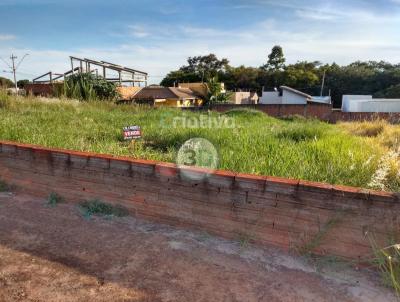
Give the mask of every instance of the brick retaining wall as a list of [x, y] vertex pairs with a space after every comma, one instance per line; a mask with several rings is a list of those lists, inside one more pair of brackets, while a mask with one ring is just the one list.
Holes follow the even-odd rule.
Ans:
[[380, 112], [381, 113], [366, 112], [343, 112], [340, 110], [333, 110], [329, 118], [329, 122], [335, 123], [339, 121], [370, 121], [380, 119], [385, 120], [391, 123], [400, 123], [400, 113], [386, 113]]
[[225, 112], [229, 110], [236, 109], [245, 108], [258, 110], [272, 116], [279, 117], [297, 115], [309, 117], [314, 117], [325, 120], [328, 120], [330, 115], [332, 111], [332, 106], [324, 104], [309, 104], [305, 105], [299, 104], [284, 104], [286, 105], [278, 104], [244, 104], [240, 105], [228, 104], [215, 104], [217, 105], [212, 105], [211, 109], [220, 112]]
[[[0, 177], [7, 182], [16, 185], [16, 189], [45, 198], [52, 192], [57, 192], [68, 201], [77, 203], [87, 199], [98, 198], [104, 201], [125, 206], [135, 216], [177, 226], [201, 230], [232, 239], [246, 238], [260, 244], [271, 244], [286, 249], [296, 249], [316, 245], [312, 252], [323, 254], [328, 254], [357, 259], [368, 257], [371, 251], [369, 241], [365, 236], [366, 232], [373, 233], [382, 245], [386, 244], [391, 235], [400, 235], [400, 201], [395, 194], [367, 190], [273, 177], [241, 174], [224, 171], [211, 172], [203, 169], [189, 169], [196, 174], [211, 173], [205, 181], [191, 181], [182, 177], [179, 170], [174, 164], [88, 153], [47, 148], [10, 142], [0, 142]], [[319, 241], [314, 239], [325, 233]]]

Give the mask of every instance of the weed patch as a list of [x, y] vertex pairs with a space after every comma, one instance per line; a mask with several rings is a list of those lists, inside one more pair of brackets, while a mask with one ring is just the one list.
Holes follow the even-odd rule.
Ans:
[[304, 255], [311, 254], [313, 250], [319, 246], [324, 238], [330, 230], [336, 226], [341, 220], [341, 218], [338, 212], [334, 217], [328, 220], [322, 227], [318, 233], [311, 238], [307, 243], [300, 247], [299, 246], [298, 252], [302, 255]]
[[251, 235], [244, 233], [239, 233], [238, 236], [238, 240], [240, 247], [240, 249], [246, 249], [251, 243], [252, 238]]
[[0, 192], [5, 192], [10, 191], [10, 187], [6, 182], [1, 179], [0, 180]]
[[54, 192], [51, 192], [48, 198], [47, 205], [53, 207], [57, 206], [60, 203], [64, 201], [64, 200], [61, 196]]
[[324, 273], [326, 271], [344, 271], [352, 266], [359, 264], [354, 260], [344, 259], [336, 256], [330, 255], [322, 255], [324, 256], [313, 254], [308, 254], [303, 257], [307, 263], [313, 265], [316, 271], [320, 273]]
[[121, 206], [117, 205], [115, 206], [111, 204], [103, 202], [97, 199], [93, 199], [95, 200], [86, 201], [81, 203], [80, 206], [83, 211], [85, 216], [89, 217], [93, 215], [108, 216], [113, 216], [120, 217], [127, 216], [129, 213], [127, 209]]
[[374, 240], [370, 238], [371, 243], [375, 256], [373, 263], [378, 267], [380, 271], [382, 276], [382, 280], [385, 285], [394, 289], [399, 299], [400, 299], [400, 244], [396, 244], [383, 248], [379, 248]]

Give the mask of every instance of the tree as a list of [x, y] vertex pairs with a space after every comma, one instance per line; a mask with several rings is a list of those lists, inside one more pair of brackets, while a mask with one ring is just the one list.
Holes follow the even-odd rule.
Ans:
[[400, 98], [400, 84], [398, 84], [389, 87], [383, 90], [379, 91], [374, 94], [374, 97], [381, 98]]
[[171, 86], [175, 83], [184, 82], [200, 82], [198, 81], [206, 82], [212, 78], [216, 76], [223, 77], [223, 75], [229, 67], [229, 62], [226, 58], [221, 59], [221, 60], [217, 58], [215, 54], [210, 54], [205, 56], [201, 56], [189, 57], [187, 60], [187, 65], [182, 66], [179, 70], [168, 73], [166, 77], [159, 83], [163, 86]]
[[212, 78], [207, 82], [208, 94], [205, 100], [205, 105], [211, 105], [217, 103], [227, 103], [230, 97], [230, 94], [226, 92], [223, 92], [222, 88], [222, 84], [218, 81], [218, 77], [216, 76]]
[[226, 72], [222, 77], [221, 75], [221, 81], [224, 82], [227, 89], [233, 90], [240, 89], [244, 90], [257, 91], [261, 89], [258, 80], [261, 69], [252, 67], [241, 66], [237, 67], [229, 67]]
[[18, 88], [23, 89], [25, 88], [25, 85], [30, 83], [30, 81], [26, 79], [22, 79], [24, 80], [18, 80], [17, 83]]
[[197, 82], [201, 81], [201, 77], [198, 75], [192, 72], [187, 72], [180, 70], [175, 70], [177, 71], [172, 71], [167, 74], [160, 84], [162, 86], [169, 87], [177, 85], [178, 83], [193, 82]]
[[328, 96], [328, 90], [331, 95], [334, 107], [341, 107], [342, 94], [364, 94], [383, 97], [400, 98], [400, 64], [393, 64], [382, 61], [358, 61], [345, 66], [340, 66], [336, 63], [323, 65], [319, 62], [300, 61], [296, 63], [285, 65], [285, 59], [281, 47], [277, 45], [272, 48], [266, 64], [258, 68], [243, 66], [236, 67], [230, 66], [227, 59], [218, 59], [213, 53], [206, 56], [189, 57], [187, 65], [183, 66], [178, 70], [170, 72], [160, 84], [171, 87], [174, 83], [185, 82], [196, 82], [201, 81], [208, 82], [216, 76], [230, 90], [243, 89], [260, 92], [264, 86], [265, 90], [271, 90], [282, 85], [289, 86], [312, 95], [320, 95], [322, 78], [325, 71], [325, 82], [323, 94]]
[[284, 56], [282, 47], [278, 45], [275, 45], [272, 49], [270, 54], [268, 56], [268, 60], [266, 65], [265, 66], [266, 69], [271, 69], [275, 71], [281, 70], [284, 66], [285, 61], [286, 61]]
[[9, 88], [14, 87], [14, 83], [10, 80], [8, 78], [0, 77], [0, 88]]
[[224, 58], [220, 60], [217, 58], [215, 54], [210, 54], [205, 56], [201, 56], [189, 57], [187, 61], [189, 65], [181, 67], [181, 70], [191, 73], [194, 73], [200, 76], [205, 81], [207, 81], [214, 77], [219, 75], [217, 74], [225, 71], [229, 65], [229, 61]]
[[286, 66], [283, 73], [283, 84], [289, 86], [299, 89], [304, 89], [319, 84], [320, 80], [318, 73], [318, 66], [321, 65], [319, 61], [312, 62], [302, 61], [297, 63]]
[[271, 52], [268, 56], [267, 63], [259, 68], [264, 72], [259, 79], [262, 79], [260, 83], [262, 87], [266, 87], [273, 88], [280, 86], [282, 75], [281, 73], [284, 67], [285, 60], [282, 47], [276, 44], [271, 50]]

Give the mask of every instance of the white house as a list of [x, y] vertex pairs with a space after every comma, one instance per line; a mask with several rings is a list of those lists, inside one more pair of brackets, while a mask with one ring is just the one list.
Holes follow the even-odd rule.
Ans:
[[345, 112], [400, 112], [400, 99], [394, 99], [374, 98], [370, 95], [343, 95], [342, 100], [342, 111]]
[[249, 92], [241, 91], [237, 91], [235, 92], [231, 92], [230, 95], [229, 102], [235, 104], [257, 104], [259, 99], [259, 98], [256, 92]]
[[261, 104], [306, 104], [309, 102], [313, 102], [327, 104], [331, 104], [331, 97], [320, 97], [312, 96], [292, 88], [287, 86], [280, 86], [281, 91], [262, 91], [262, 95], [258, 102]]

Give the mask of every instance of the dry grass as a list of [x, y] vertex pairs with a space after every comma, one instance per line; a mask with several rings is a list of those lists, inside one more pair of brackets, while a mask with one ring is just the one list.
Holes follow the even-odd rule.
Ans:
[[368, 121], [360, 122], [352, 122], [340, 123], [341, 126], [351, 133], [358, 136], [369, 137], [376, 137], [380, 135], [388, 126], [387, 122], [383, 120], [377, 120], [372, 122]]
[[400, 126], [398, 125], [391, 124], [384, 120], [374, 120], [376, 121], [352, 122], [347, 122], [339, 123], [339, 127], [341, 128], [350, 134], [363, 137], [366, 142], [371, 145], [379, 145], [384, 151], [383, 155], [380, 157], [378, 166], [368, 186], [375, 189], [399, 192], [400, 190]]
[[373, 139], [373, 141], [391, 149], [396, 149], [400, 147], [400, 126], [391, 124], [384, 120], [376, 120], [374, 121], [352, 122], [346, 122], [338, 123], [339, 127], [351, 134], [359, 136]]
[[375, 255], [374, 261], [373, 261], [380, 271], [382, 276], [382, 280], [385, 285], [393, 288], [396, 293], [398, 298], [400, 299], [400, 244], [395, 244], [382, 248], [378, 247], [376, 243], [375, 239], [370, 237], [371, 244]]

